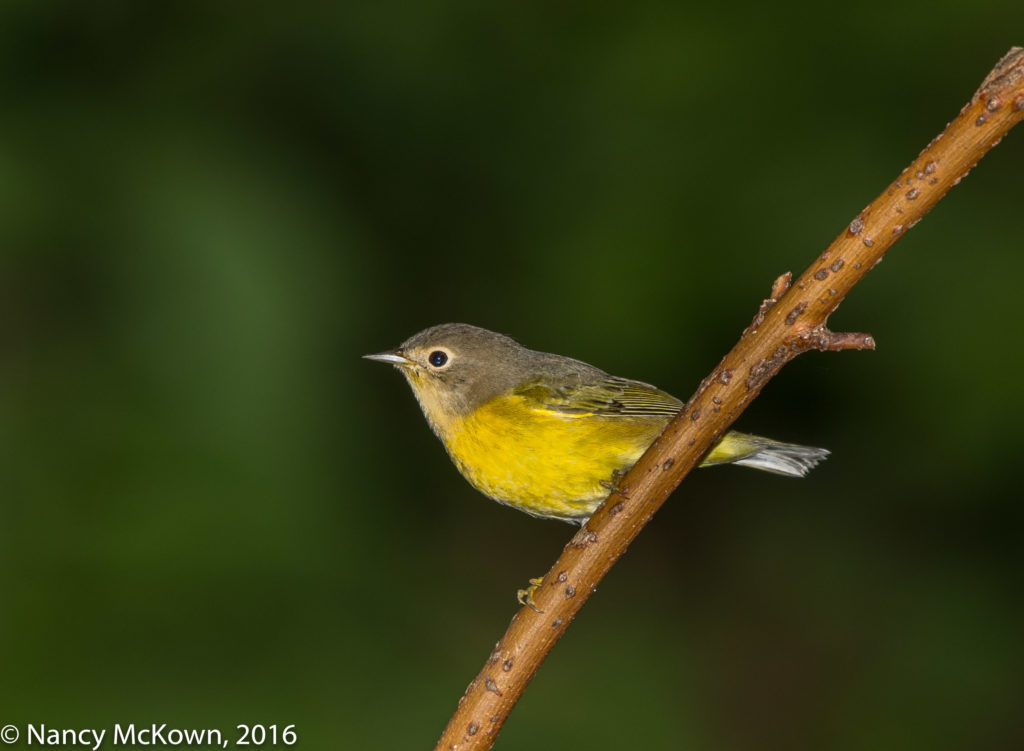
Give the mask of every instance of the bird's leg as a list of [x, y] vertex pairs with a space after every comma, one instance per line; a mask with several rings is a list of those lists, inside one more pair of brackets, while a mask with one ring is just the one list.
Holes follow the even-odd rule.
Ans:
[[[628, 486], [619, 485], [627, 472], [615, 468], [612, 472], [610, 481], [600, 480], [600, 485], [608, 490], [610, 495], [615, 494], [626, 500], [630, 498]], [[529, 607], [539, 614], [544, 612], [536, 606], [532, 596], [543, 583], [543, 577], [529, 579], [529, 584], [527, 588], [517, 590], [517, 601], [522, 605]], [[578, 522], [582, 524], [587, 520], [583, 519]]]
[[625, 486], [620, 486], [620, 482], [627, 473], [616, 468], [612, 473], [611, 481], [600, 480], [600, 485], [608, 490], [610, 494], [616, 494], [626, 500], [629, 500], [629, 489]]

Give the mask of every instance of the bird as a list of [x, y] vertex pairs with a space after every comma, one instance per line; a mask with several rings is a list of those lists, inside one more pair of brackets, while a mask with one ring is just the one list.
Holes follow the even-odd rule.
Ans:
[[[460, 472], [474, 488], [496, 501], [536, 517], [583, 524], [684, 405], [678, 398], [649, 384], [608, 374], [595, 366], [566, 356], [530, 350], [508, 336], [465, 323], [445, 323], [419, 331], [396, 348], [363, 357], [392, 365], [405, 377], [426, 419]], [[730, 430], [715, 444], [699, 466], [735, 464], [786, 476], [802, 477], [830, 453], [825, 449], [793, 444]]]

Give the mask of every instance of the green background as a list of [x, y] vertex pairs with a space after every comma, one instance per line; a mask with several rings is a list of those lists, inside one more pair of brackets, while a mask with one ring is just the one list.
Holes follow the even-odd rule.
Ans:
[[[0, 723], [109, 728], [114, 722], [224, 728], [240, 723], [295, 724], [304, 749], [428, 749], [515, 610], [514, 591], [547, 568], [573, 530], [489, 503], [456, 474], [397, 374], [360, 358], [440, 321], [468, 321], [687, 396], [737, 338], [779, 272], [803, 269], [957, 112], [998, 57], [1024, 39], [1024, 7], [1016, 0], [973, 3], [877, 2], [831, 8], [815, 4], [371, 3], [54, 3], [24, 0], [0, 5]], [[876, 336], [877, 353], [810, 354], [789, 365], [739, 421], [738, 428], [832, 449], [833, 457], [803, 482], [725, 467], [691, 476], [613, 570], [536, 677], [498, 742], [498, 749], [1007, 749], [1024, 747], [1024, 512], [1020, 494], [1024, 134], [1012, 133], [851, 295], [831, 323]]]

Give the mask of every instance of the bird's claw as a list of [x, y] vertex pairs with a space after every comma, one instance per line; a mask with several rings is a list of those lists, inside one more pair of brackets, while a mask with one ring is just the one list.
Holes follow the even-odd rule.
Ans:
[[529, 579], [529, 587], [524, 589], [517, 590], [517, 600], [521, 605], [529, 607], [538, 613], [544, 612], [537, 607], [533, 599], [533, 595], [538, 588], [543, 584], [543, 577], [538, 577]]

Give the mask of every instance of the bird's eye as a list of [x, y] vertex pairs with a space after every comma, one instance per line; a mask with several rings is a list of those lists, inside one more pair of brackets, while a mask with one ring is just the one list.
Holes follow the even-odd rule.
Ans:
[[443, 367], [448, 361], [448, 356], [444, 351], [436, 350], [431, 352], [428, 358], [429, 364], [437, 368]]

